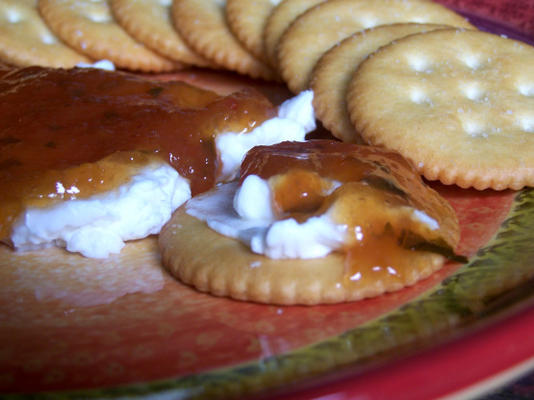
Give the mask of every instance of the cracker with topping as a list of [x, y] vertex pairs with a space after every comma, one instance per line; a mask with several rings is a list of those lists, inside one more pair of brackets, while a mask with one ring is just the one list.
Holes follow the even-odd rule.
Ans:
[[416, 283], [441, 268], [448, 257], [456, 259], [453, 252], [458, 243], [460, 235], [458, 221], [451, 206], [433, 190], [425, 185], [410, 163], [397, 154], [380, 148], [324, 140], [301, 142], [285, 142], [271, 146], [258, 146], [249, 151], [242, 165], [240, 186], [235, 182], [218, 186], [214, 190], [196, 197], [175, 213], [160, 235], [159, 240], [163, 263], [175, 277], [201, 291], [242, 300], [273, 304], [303, 304], [308, 305], [359, 300], [399, 290]]
[[516, 189], [534, 185], [534, 56], [534, 48], [524, 43], [480, 31], [452, 30], [441, 30], [406, 37], [382, 48], [361, 64], [349, 86], [347, 99], [350, 117], [357, 130], [366, 141], [398, 151], [413, 162], [427, 179], [479, 189]]

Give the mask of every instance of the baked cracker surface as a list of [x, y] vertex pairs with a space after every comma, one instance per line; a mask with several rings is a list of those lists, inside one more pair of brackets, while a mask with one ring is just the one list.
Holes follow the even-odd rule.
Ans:
[[203, 292], [207, 292], [213, 295], [233, 298], [239, 300], [271, 304], [294, 305], [298, 304], [307, 305], [335, 303], [358, 300], [376, 296], [414, 284], [442, 267], [444, 261], [443, 257], [434, 253], [422, 252], [414, 258], [412, 273], [407, 275], [405, 281], [389, 286], [379, 279], [366, 286], [356, 289], [349, 284], [342, 284], [345, 273], [345, 265], [344, 256], [340, 253], [334, 253], [322, 258], [303, 260], [275, 260], [253, 253], [239, 241], [223, 236], [213, 231], [203, 222], [185, 213], [183, 208], [176, 212], [160, 234], [159, 239], [163, 263], [173, 276]]
[[267, 60], [264, 50], [263, 39], [263, 31], [268, 17], [275, 6], [280, 3], [280, 0], [227, 0], [226, 9], [226, 18], [229, 26], [233, 33], [243, 46], [257, 58], [265, 63]]
[[362, 63], [349, 85], [347, 99], [350, 118], [358, 131], [367, 142], [395, 150], [411, 160], [427, 179], [479, 189], [516, 189], [534, 185], [534, 71], [534, 48], [524, 43], [488, 33], [468, 30], [442, 30], [409, 36], [383, 47]]
[[175, 25], [184, 39], [191, 47], [196, 52], [217, 65], [250, 77], [268, 80], [274, 80], [276, 76], [273, 71], [244, 48], [231, 31], [225, 19], [225, 10], [226, 2], [221, 0], [174, 0], [172, 8], [172, 16]]
[[181, 68], [182, 66], [150, 50], [127, 34], [114, 19], [107, 1], [101, 0], [39, 0], [39, 10], [43, 18], [51, 29], [64, 41], [72, 47], [96, 60], [107, 59], [113, 62], [117, 67], [122, 68], [147, 72], [156, 72], [171, 71]]
[[79, 63], [87, 63], [91, 62], [90, 58], [74, 50], [59, 39], [48, 27], [40, 17], [37, 7], [37, 0], [5, 0], [0, 3], [0, 13], [4, 16], [0, 21], [0, 60], [13, 65], [21, 67], [33, 65], [39, 65], [51, 67], [60, 67], [67, 68], [72, 67]]
[[310, 82], [310, 86], [314, 93], [313, 103], [317, 117], [328, 130], [336, 137], [347, 142], [364, 143], [364, 141], [353, 126], [348, 113], [346, 99], [347, 86], [359, 65], [368, 55], [392, 41], [411, 34], [420, 32], [447, 28], [447, 25], [408, 23], [396, 24], [383, 25], [361, 31], [350, 36], [321, 56], [313, 70]]
[[279, 71], [283, 79], [291, 90], [296, 93], [308, 88], [313, 68], [320, 57], [329, 49], [345, 38], [356, 32], [375, 26], [386, 24], [405, 22], [435, 23], [467, 28], [472, 28], [471, 24], [463, 17], [451, 10], [437, 3], [419, 0], [375, 0], [371, 2], [366, 0], [331, 0], [320, 4], [308, 10], [293, 21], [280, 40], [277, 51]]
[[159, 0], [110, 0], [109, 2], [114, 16], [117, 21], [126, 31], [131, 36], [152, 50], [172, 60], [189, 65], [204, 67], [210, 64], [190, 49], [178, 33], [174, 27], [171, 18], [171, 2], [168, 4]]

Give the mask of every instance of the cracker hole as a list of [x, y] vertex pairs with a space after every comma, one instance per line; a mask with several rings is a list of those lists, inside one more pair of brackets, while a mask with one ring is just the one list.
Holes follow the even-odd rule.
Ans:
[[22, 15], [18, 10], [11, 8], [9, 8], [5, 10], [5, 18], [9, 23], [13, 23], [14, 24], [20, 22], [22, 19]]
[[94, 11], [89, 14], [88, 15], [88, 20], [89, 18], [92, 22], [99, 23], [107, 23], [111, 21], [112, 19], [108, 12], [98, 12]]
[[408, 63], [413, 70], [419, 72], [423, 72], [428, 70], [430, 65], [429, 61], [424, 57], [419, 55], [413, 55], [408, 57]]
[[487, 133], [485, 132], [484, 127], [483, 125], [476, 121], [470, 120], [466, 120], [464, 121], [463, 122], [463, 128], [464, 130], [469, 136], [474, 137], [481, 137], [485, 138], [488, 137]]
[[474, 54], [464, 54], [464, 55], [460, 57], [463, 63], [469, 68], [474, 70], [478, 69], [481, 65], [481, 63], [478, 57]]
[[359, 22], [363, 28], [361, 29], [365, 29], [377, 26], [379, 23], [376, 17], [369, 15], [363, 15], [359, 17]]
[[518, 90], [521, 95], [530, 97], [534, 96], [534, 83], [524, 83], [526, 84], [521, 84], [518, 86]]
[[415, 17], [410, 20], [411, 23], [420, 23], [418, 24], [428, 23], [428, 18], [426, 18], [422, 16], [418, 17]]
[[430, 104], [431, 102], [430, 98], [428, 97], [426, 92], [423, 90], [419, 88], [415, 88], [410, 90], [410, 97], [411, 101], [417, 104]]
[[44, 33], [40, 35], [40, 37], [41, 41], [45, 44], [50, 45], [57, 43], [57, 41], [55, 37], [49, 33]]
[[484, 90], [480, 87], [478, 83], [468, 83], [470, 84], [466, 84], [462, 85], [461, 89], [464, 94], [469, 100], [476, 101], [482, 100], [485, 98], [485, 94]]
[[519, 118], [519, 123], [522, 129], [526, 132], [530, 133], [534, 133], [534, 115], [526, 115], [528, 116], [523, 116]]

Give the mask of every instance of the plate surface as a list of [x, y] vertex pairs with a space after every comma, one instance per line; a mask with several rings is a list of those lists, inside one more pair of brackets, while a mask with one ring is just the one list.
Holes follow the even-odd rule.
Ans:
[[[495, 192], [481, 192], [434, 185], [451, 203], [458, 214], [462, 229], [461, 252], [470, 256], [468, 265], [449, 264], [430, 278], [406, 290], [364, 301], [330, 306], [302, 307], [280, 307], [238, 302], [201, 294], [175, 281], [160, 266], [155, 237], [128, 244], [121, 254], [100, 263], [54, 249], [17, 255], [2, 247], [0, 252], [0, 392], [23, 397], [31, 393], [48, 398], [76, 397], [91, 398], [153, 395], [186, 398], [274, 395], [290, 398], [333, 395], [378, 398], [431, 398], [456, 393], [471, 395], [478, 389], [476, 382], [503, 382], [532, 366], [534, 355], [534, 339], [523, 333], [534, 327], [534, 296], [529, 289], [534, 272], [534, 190]], [[478, 27], [533, 43], [534, 37], [534, 4], [528, 0], [503, 2], [498, 0], [441, 0], [445, 4], [467, 14]], [[233, 75], [188, 70], [174, 77], [225, 92], [244, 85], [254, 85], [276, 102], [289, 95], [286, 89], [240, 78]]]

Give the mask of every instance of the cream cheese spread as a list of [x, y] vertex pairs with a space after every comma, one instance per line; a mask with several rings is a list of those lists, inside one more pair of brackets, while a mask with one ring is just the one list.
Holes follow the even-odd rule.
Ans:
[[191, 197], [189, 182], [178, 174], [175, 169], [165, 163], [149, 165], [132, 177], [129, 182], [112, 191], [85, 199], [65, 201], [48, 208], [31, 208], [24, 211], [15, 224], [11, 238], [14, 247], [18, 250], [32, 250], [54, 245], [65, 248], [71, 252], [78, 252], [87, 257], [98, 258], [108, 257], [112, 253], [119, 253], [124, 245], [124, 241], [142, 238], [152, 234], [157, 234], [169, 219], [173, 211]]
[[218, 181], [228, 181], [234, 179], [238, 173], [242, 161], [246, 153], [253, 147], [259, 145], [270, 145], [284, 141], [304, 141], [306, 134], [316, 129], [315, 116], [312, 103], [313, 97], [313, 91], [307, 90], [288, 100], [280, 105], [277, 116], [266, 121], [256, 128], [246, 134], [239, 132], [226, 132], [218, 135], [215, 142], [217, 151], [222, 164], [221, 174]]
[[[345, 246], [350, 239], [347, 225], [336, 223], [331, 217], [328, 210], [323, 214], [311, 217], [301, 223], [292, 218], [276, 220], [272, 204], [272, 194], [268, 182], [255, 175], [248, 175], [240, 187], [238, 182], [218, 185], [214, 190], [191, 199], [186, 205], [186, 212], [193, 217], [205, 221], [210, 228], [223, 235], [239, 240], [245, 244], [254, 252], [275, 259], [291, 259], [298, 258], [305, 259], [322, 257]], [[412, 209], [412, 218], [426, 225], [432, 230], [439, 229], [439, 223], [420, 210]], [[340, 184], [333, 184], [332, 191], [337, 188]]]
[[292, 258], [313, 258], [322, 257], [343, 245], [345, 241], [347, 227], [333, 222], [327, 213], [317, 217], [311, 217], [303, 223], [298, 223], [295, 219], [275, 220], [270, 199], [271, 195], [268, 183], [255, 175], [250, 175], [245, 180], [241, 189], [237, 182], [219, 185], [215, 190], [191, 199], [186, 205], [186, 213], [206, 222], [209, 227], [217, 232], [241, 241], [249, 247], [252, 251], [275, 259]]

